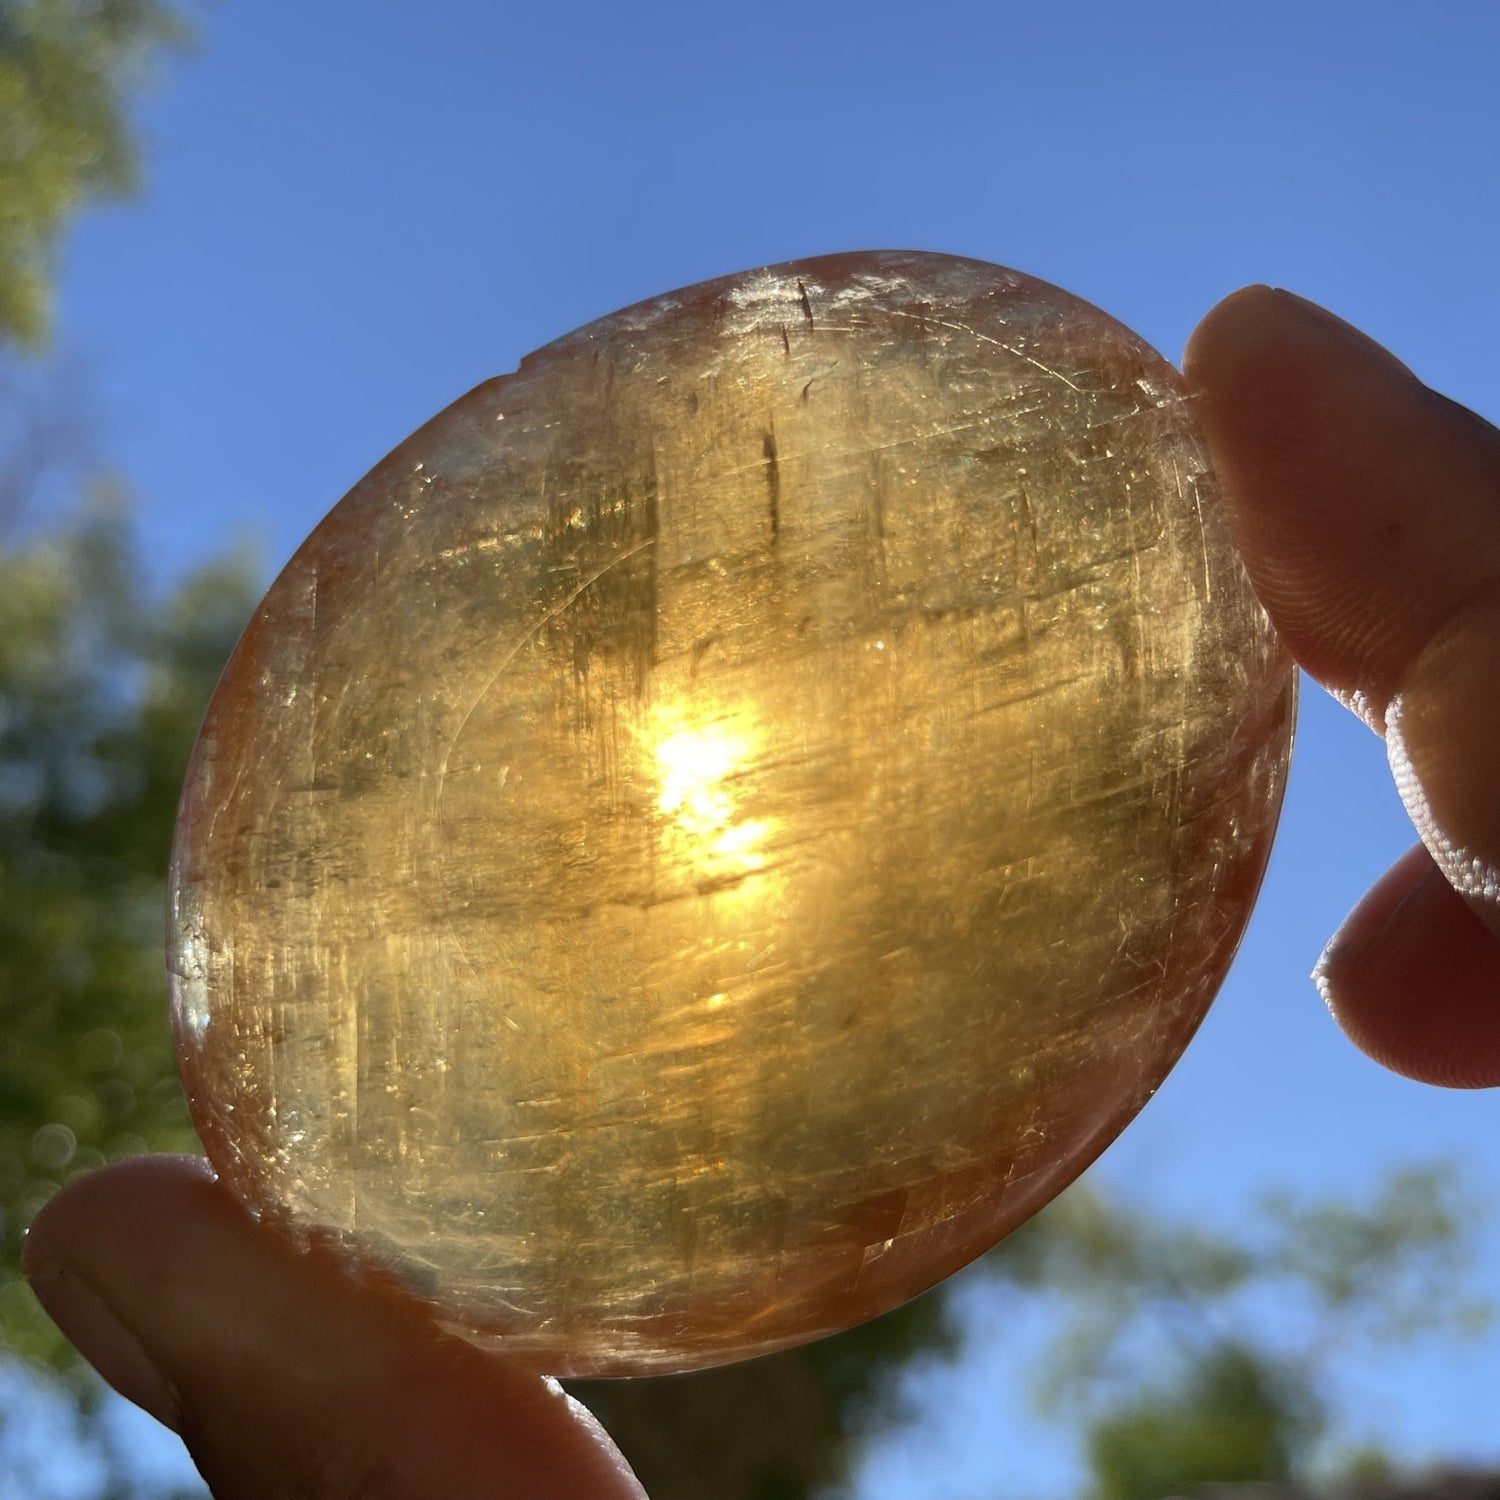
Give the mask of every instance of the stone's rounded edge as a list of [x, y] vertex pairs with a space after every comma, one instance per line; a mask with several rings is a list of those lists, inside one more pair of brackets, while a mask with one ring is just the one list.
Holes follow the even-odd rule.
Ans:
[[[666, 310], [714, 302], [759, 277], [795, 282], [829, 274], [845, 280], [862, 274], [892, 277], [902, 273], [956, 273], [991, 282], [990, 290], [1032, 288], [1074, 316], [1109, 329], [1112, 334], [1181, 379], [1176, 366], [1125, 323], [1097, 305], [1044, 278], [999, 263], [943, 251], [908, 249], [866, 249], [802, 257], [753, 267], [707, 279], [644, 299], [586, 322], [521, 357], [515, 370], [492, 378], [452, 404], [456, 405], [490, 385], [500, 388], [515, 377], [531, 377], [556, 354], [572, 346], [642, 326]], [[815, 313], [804, 299], [804, 315], [815, 323]]]
[[164, 944], [168, 1016], [173, 1042], [174, 1059], [193, 1128], [216, 1175], [230, 1183], [238, 1197], [247, 1202], [235, 1169], [236, 1155], [230, 1135], [201, 1076], [202, 1028], [194, 1028], [188, 1021], [188, 961], [184, 956], [185, 924], [181, 909], [197, 824], [194, 809], [204, 790], [205, 764], [210, 757], [215, 707], [234, 668], [242, 641], [266, 606], [264, 597], [236, 643], [213, 691], [188, 760], [176, 810], [168, 864]]
[[1267, 620], [1266, 633], [1271, 642], [1284, 679], [1282, 688], [1273, 698], [1270, 708], [1280, 721], [1268, 732], [1262, 742], [1271, 754], [1275, 782], [1270, 800], [1270, 808], [1264, 831], [1264, 846], [1255, 862], [1255, 874], [1240, 926], [1221, 974], [1215, 984], [1213, 994], [1217, 995], [1243, 942], [1265, 881], [1284, 809], [1292, 762], [1298, 735], [1302, 691], [1299, 671], [1290, 652]]
[[177, 805], [168, 863], [165, 939], [168, 1014], [177, 1069], [195, 1131], [215, 1172], [234, 1187], [236, 1194], [257, 1218], [278, 1226], [285, 1239], [304, 1250], [318, 1239], [317, 1226], [304, 1226], [290, 1216], [251, 1165], [235, 1134], [240, 1121], [228, 1122], [192, 1061], [201, 1049], [187, 1019], [181, 953], [184, 934], [178, 896], [191, 883], [186, 874], [197, 850], [199, 818], [194, 815], [204, 787], [230, 687], [247, 673], [246, 661], [258, 648], [262, 634], [271, 628], [279, 602], [301, 573], [316, 570], [339, 512], [358, 506], [362, 496], [375, 497], [393, 477], [421, 466], [422, 458], [475, 403], [499, 395], [518, 374], [519, 370], [492, 376], [454, 398], [380, 458], [318, 519], [273, 577], [240, 634], [214, 686], [189, 757]]

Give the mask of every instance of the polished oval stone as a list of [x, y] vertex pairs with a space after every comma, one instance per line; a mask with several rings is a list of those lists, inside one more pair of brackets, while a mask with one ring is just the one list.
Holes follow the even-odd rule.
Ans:
[[188, 777], [173, 856], [171, 949], [174, 1019], [195, 1117], [213, 1163], [255, 1209], [301, 1241], [319, 1238], [431, 1299], [446, 1322], [556, 1374], [624, 1374], [685, 1369], [772, 1351], [850, 1325], [925, 1289], [991, 1245], [1076, 1177], [1148, 1099], [1196, 1028], [1230, 961], [1261, 877], [1279, 805], [1294, 705], [1289, 665], [1245, 581], [1178, 376], [1139, 337], [1060, 290], [988, 263], [882, 252], [812, 260], [727, 277], [634, 306], [558, 340], [451, 406], [393, 452], [321, 522], [268, 593], [216, 692]]

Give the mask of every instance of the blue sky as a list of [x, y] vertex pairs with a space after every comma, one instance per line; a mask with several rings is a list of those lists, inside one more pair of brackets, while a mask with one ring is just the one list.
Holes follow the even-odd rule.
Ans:
[[[89, 383], [99, 450], [136, 491], [147, 558], [163, 580], [239, 537], [254, 539], [272, 571], [335, 500], [395, 442], [457, 395], [551, 338], [614, 308], [694, 280], [800, 255], [890, 246], [952, 251], [1019, 267], [1098, 302], [1176, 359], [1196, 318], [1237, 285], [1268, 280], [1325, 302], [1387, 343], [1431, 383], [1494, 419], [1500, 415], [1500, 191], [1500, 8], [1490, 4], [969, 4], [604, 4], [260, 0], [211, 8], [198, 51], [172, 65], [144, 116], [151, 151], [147, 191], [129, 206], [90, 217], [70, 243], [61, 290], [58, 351]], [[1267, 1186], [1358, 1192], [1395, 1164], [1444, 1156], [1464, 1161], [1481, 1191], [1500, 1194], [1496, 1096], [1434, 1093], [1380, 1072], [1341, 1041], [1306, 977], [1323, 943], [1361, 891], [1411, 840], [1374, 739], [1315, 689], [1307, 692], [1283, 830], [1245, 948], [1205, 1028], [1164, 1090], [1099, 1168], [1121, 1191], [1232, 1224]], [[931, 1425], [871, 1462], [868, 1500], [1061, 1493], [1070, 1472], [1065, 1450], [1009, 1414], [1025, 1351], [978, 1309], [976, 1349], [960, 1375], [927, 1382]], [[1500, 1459], [1500, 1337], [1450, 1359], [1420, 1356], [1350, 1374], [1351, 1403], [1373, 1431], [1415, 1458], [1448, 1451]], [[1487, 1284], [1500, 1294], [1500, 1227], [1490, 1223]], [[997, 1422], [988, 1441], [963, 1423], [971, 1409]]]

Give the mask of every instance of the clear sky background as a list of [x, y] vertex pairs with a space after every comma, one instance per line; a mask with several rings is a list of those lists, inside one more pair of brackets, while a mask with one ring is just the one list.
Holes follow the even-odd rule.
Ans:
[[[925, 3], [499, 3], [495, 0], [240, 0], [207, 11], [200, 50], [173, 67], [145, 114], [151, 172], [141, 199], [88, 220], [70, 244], [60, 298], [59, 354], [90, 387], [97, 448], [135, 490], [150, 567], [165, 581], [239, 537], [258, 541], [269, 575], [337, 498], [390, 447], [453, 398], [561, 333], [620, 306], [696, 280], [788, 258], [870, 246], [945, 250], [1016, 266], [1096, 301], [1176, 359], [1197, 317], [1235, 286], [1267, 280], [1324, 302], [1392, 347], [1429, 382], [1494, 419], [1500, 414], [1500, 4], [1480, 3]], [[1271, 873], [1239, 960], [1205, 1028], [1164, 1090], [1098, 1169], [1118, 1190], [1217, 1222], [1240, 1223], [1265, 1187], [1357, 1193], [1394, 1165], [1443, 1157], [1465, 1162], [1477, 1193], [1500, 1198], [1500, 1097], [1432, 1092], [1383, 1073], [1343, 1043], [1306, 977], [1322, 945], [1361, 891], [1411, 840], [1374, 738], [1314, 688], [1305, 693], [1295, 771]], [[870, 1459], [866, 1500], [1063, 1493], [1073, 1472], [1065, 1443], [1033, 1425], [1015, 1388], [1031, 1335], [975, 1291], [973, 1346], [960, 1371], [918, 1382], [929, 1422]], [[1453, 1356], [1420, 1353], [1347, 1371], [1352, 1428], [1416, 1460], [1442, 1453], [1500, 1461], [1500, 1336]], [[1500, 1230], [1490, 1218], [1486, 1285], [1500, 1295]]]

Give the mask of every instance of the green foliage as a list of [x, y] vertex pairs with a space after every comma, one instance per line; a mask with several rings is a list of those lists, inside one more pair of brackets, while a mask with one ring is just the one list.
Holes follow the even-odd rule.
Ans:
[[1088, 1461], [1094, 1477], [1097, 1500], [1160, 1500], [1208, 1482], [1285, 1481], [1321, 1425], [1321, 1410], [1295, 1375], [1277, 1369], [1261, 1352], [1227, 1340], [1202, 1351], [1173, 1384], [1124, 1401], [1093, 1425], [1086, 1439]]
[[1279, 1236], [1272, 1268], [1289, 1282], [1308, 1288], [1328, 1310], [1359, 1321], [1368, 1337], [1399, 1340], [1437, 1327], [1460, 1333], [1482, 1330], [1491, 1310], [1462, 1296], [1463, 1274], [1473, 1213], [1464, 1201], [1450, 1172], [1428, 1169], [1409, 1169], [1392, 1174], [1368, 1208], [1336, 1203], [1301, 1204], [1279, 1194], [1265, 1203], [1267, 1220]]
[[0, 559], [0, 1342], [24, 1358], [61, 1366], [71, 1363], [65, 1347], [20, 1280], [17, 1263], [23, 1228], [43, 1201], [64, 1182], [104, 1162], [147, 1150], [195, 1148], [173, 1062], [164, 1005], [164, 879], [175, 807], [188, 752], [214, 681], [254, 598], [245, 560], [226, 560], [193, 576], [160, 608], [144, 597], [120, 515], [98, 508], [60, 535]]
[[92, 198], [123, 195], [135, 184], [136, 156], [128, 115], [128, 98], [139, 88], [151, 59], [165, 46], [182, 41], [186, 33], [180, 14], [164, 0], [0, 0], [0, 342], [37, 343], [45, 335], [54, 258], [63, 232], [74, 213]]
[[1336, 1467], [1339, 1482], [1346, 1490], [1366, 1491], [1382, 1486], [1391, 1487], [1398, 1481], [1398, 1469], [1391, 1457], [1382, 1450], [1363, 1446], [1344, 1454]]
[[[1228, 1239], [1191, 1224], [1174, 1224], [1075, 1189], [999, 1248], [988, 1262], [993, 1272], [1033, 1296], [1052, 1299], [1063, 1326], [1035, 1379], [1041, 1409], [1079, 1424], [1099, 1500], [1160, 1500], [1210, 1482], [1277, 1481], [1307, 1469], [1318, 1439], [1340, 1416], [1333, 1374], [1337, 1357], [1367, 1357], [1379, 1344], [1435, 1335], [1462, 1336], [1485, 1327], [1490, 1310], [1464, 1292], [1476, 1212], [1451, 1170], [1424, 1167], [1395, 1173], [1364, 1201], [1269, 1199], [1249, 1219], [1260, 1227]], [[1383, 1455], [1371, 1449], [1359, 1455], [1363, 1473], [1387, 1463]], [[1142, 1394], [1142, 1372], [1157, 1382]]]

